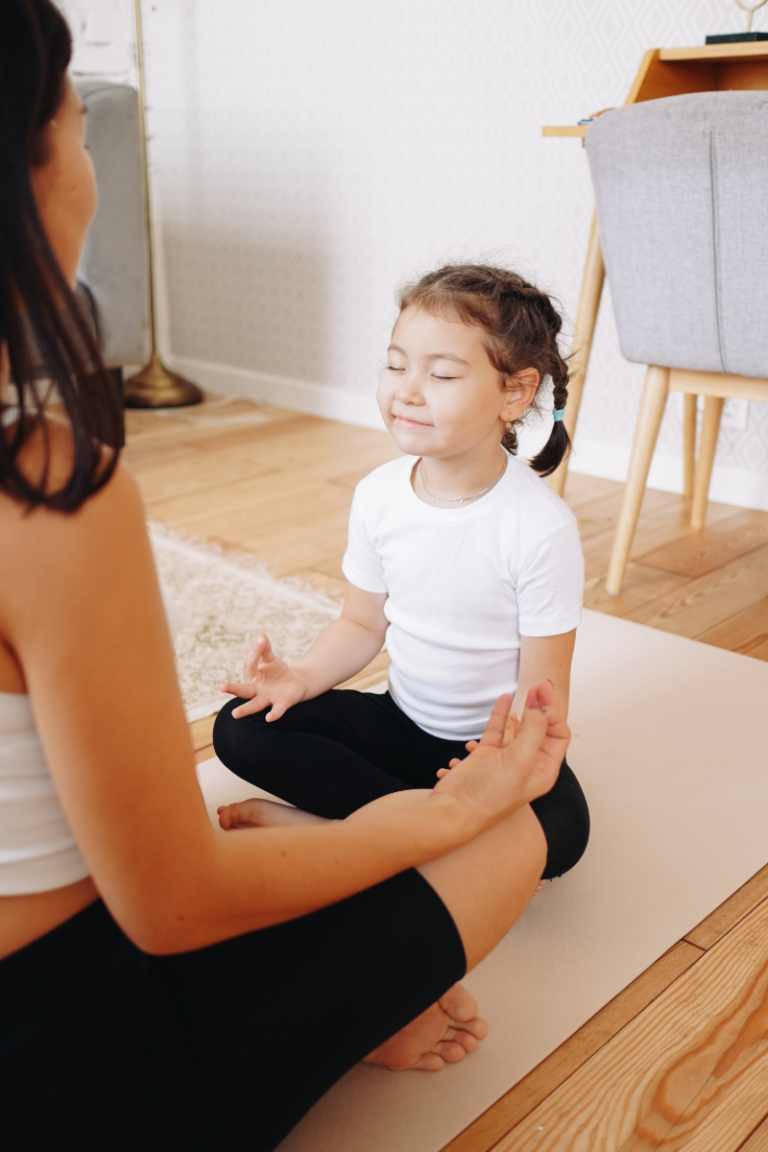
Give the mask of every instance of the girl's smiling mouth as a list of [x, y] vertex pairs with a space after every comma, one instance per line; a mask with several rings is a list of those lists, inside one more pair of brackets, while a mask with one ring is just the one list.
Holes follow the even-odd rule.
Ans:
[[421, 428], [431, 426], [429, 423], [416, 420], [396, 414], [393, 414], [396, 422], [400, 427], [409, 429], [414, 428]]

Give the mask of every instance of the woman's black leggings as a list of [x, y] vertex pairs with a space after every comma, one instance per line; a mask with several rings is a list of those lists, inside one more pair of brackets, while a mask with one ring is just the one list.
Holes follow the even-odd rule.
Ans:
[[[293, 707], [279, 720], [267, 723], [264, 712], [233, 720], [231, 712], [242, 700], [231, 700], [218, 715], [213, 732], [214, 749], [222, 762], [238, 776], [305, 811], [329, 818], [341, 818], [382, 795], [413, 788], [432, 788], [436, 782], [436, 772], [453, 758], [467, 756], [464, 743], [434, 737], [416, 725], [397, 705], [389, 694], [363, 693], [351, 690], [332, 690]], [[584, 854], [591, 826], [586, 799], [575, 775], [565, 761], [553, 789], [531, 804], [544, 830], [549, 850], [543, 879], [558, 877], [573, 867]]]
[[372, 1050], [439, 999], [466, 972], [462, 941], [446, 906], [418, 871], [409, 870], [340, 902], [300, 918], [184, 954], [159, 957], [143, 954], [124, 934], [100, 901], [0, 963], [0, 1144], [5, 1152], [36, 1152], [70, 1147], [83, 1152], [221, 1152], [240, 1145], [252, 1152], [271, 1152], [330, 1086]]

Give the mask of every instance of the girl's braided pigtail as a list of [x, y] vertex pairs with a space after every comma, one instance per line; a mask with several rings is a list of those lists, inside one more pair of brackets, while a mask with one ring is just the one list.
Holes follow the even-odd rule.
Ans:
[[551, 475], [566, 456], [571, 446], [571, 441], [562, 418], [567, 404], [569, 375], [568, 366], [556, 347], [551, 355], [550, 372], [553, 383], [554, 411], [554, 422], [552, 431], [548, 440], [542, 449], [530, 462], [530, 467], [543, 477]]

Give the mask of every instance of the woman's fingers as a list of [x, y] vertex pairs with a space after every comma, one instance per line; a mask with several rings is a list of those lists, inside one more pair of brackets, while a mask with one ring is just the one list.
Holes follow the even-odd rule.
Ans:
[[515, 738], [513, 747], [516, 762], [520, 764], [529, 763], [532, 770], [535, 765], [538, 754], [546, 737], [549, 724], [546, 712], [536, 699], [531, 701], [529, 692], [529, 698], [520, 728]]
[[507, 727], [507, 720], [512, 704], [513, 698], [511, 694], [503, 693], [498, 699], [493, 708], [492, 712], [480, 741], [477, 747], [488, 746], [499, 748], [502, 744]]
[[435, 786], [438, 791], [450, 791], [462, 796], [468, 804], [486, 817], [490, 814], [498, 816], [549, 791], [554, 783], [567, 747], [569, 731], [549, 684], [530, 690], [522, 722], [507, 723], [507, 714], [513, 700], [507, 693], [498, 700], [481, 741], [465, 760], [452, 761], [450, 770], [441, 769]]
[[[526, 707], [547, 707], [556, 705], [556, 698], [551, 680], [545, 680], [529, 690]], [[535, 701], [534, 705], [531, 701]]]
[[561, 707], [555, 695], [551, 681], [545, 681], [533, 688], [538, 706], [546, 710], [548, 721], [548, 737], [552, 737], [569, 742], [571, 734]]
[[531, 798], [545, 794], [554, 785], [570, 739], [570, 730], [555, 696], [551, 682], [544, 682], [530, 690], [520, 732], [515, 742], [515, 750], [528, 757], [534, 744], [534, 769], [530, 775]]

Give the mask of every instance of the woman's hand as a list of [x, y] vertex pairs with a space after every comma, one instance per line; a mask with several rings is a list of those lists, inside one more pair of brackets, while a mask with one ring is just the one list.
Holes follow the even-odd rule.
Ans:
[[480, 742], [470, 742], [471, 752], [464, 760], [452, 760], [450, 769], [441, 769], [434, 792], [450, 792], [465, 803], [483, 819], [498, 818], [549, 791], [555, 783], [570, 740], [570, 731], [557, 702], [550, 682], [546, 681], [529, 691], [522, 723], [509, 713], [513, 698], [507, 693], [497, 701]]
[[268, 637], [264, 634], [257, 636], [245, 659], [243, 670], [244, 683], [223, 683], [220, 690], [250, 701], [233, 710], [232, 717], [239, 718], [259, 712], [271, 705], [271, 709], [266, 718], [267, 722], [277, 720], [292, 706], [306, 698], [309, 686], [303, 676], [274, 653]]

